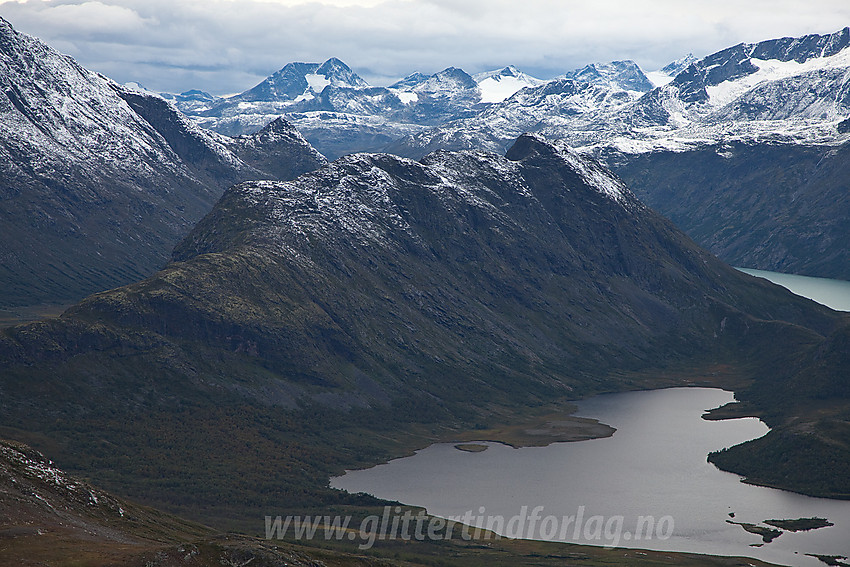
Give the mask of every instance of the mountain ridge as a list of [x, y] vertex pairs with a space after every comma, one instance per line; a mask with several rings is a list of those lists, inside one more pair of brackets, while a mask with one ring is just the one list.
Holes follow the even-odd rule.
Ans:
[[[804, 379], [821, 352], [837, 352], [842, 320], [836, 313], [769, 283], [737, 272], [702, 250], [667, 221], [640, 203], [622, 183], [595, 161], [535, 136], [521, 136], [505, 157], [483, 152], [437, 152], [418, 162], [386, 154], [354, 154], [289, 182], [255, 181], [234, 185], [177, 248], [169, 266], [146, 280], [87, 298], [56, 319], [11, 328], [0, 333], [0, 386], [5, 394], [0, 416], [7, 427], [36, 436], [49, 427], [63, 461], [151, 503], [193, 511], [194, 518], [255, 517], [273, 501], [281, 506], [345, 504], [356, 498], [329, 491], [323, 479], [344, 469], [388, 458], [415, 431], [431, 431], [432, 436], [494, 420], [494, 415], [518, 415], [540, 405], [602, 392], [659, 385], [658, 374], [672, 376], [664, 385], [682, 384], [681, 369], [730, 365], [749, 377], [740, 399], [762, 400], [774, 427], [781, 428], [794, 405], [764, 395], [778, 379], [795, 385], [795, 403], [819, 394]], [[132, 470], [140, 454], [160, 479], [140, 481]], [[833, 388], [841, 361], [831, 355], [820, 387]], [[107, 453], [90, 444], [92, 430], [123, 449]], [[275, 447], [269, 458], [247, 459], [245, 447]], [[166, 451], [130, 430], [170, 440]], [[97, 454], [95, 469], [80, 456]], [[219, 464], [212, 470], [200, 464], [209, 458]]]
[[[450, 67], [429, 75], [416, 72], [387, 87], [370, 86], [361, 81], [356, 84], [324, 82], [315, 89], [309, 86], [306, 77], [320, 64], [290, 63], [255, 87], [239, 95], [211, 102], [205, 97], [168, 96], [177, 106], [206, 128], [229, 135], [254, 132], [278, 115], [284, 115], [300, 129], [311, 144], [332, 158], [360, 151], [379, 151], [394, 139], [434, 127], [446, 122], [472, 116], [478, 111], [503, 102], [525, 88], [542, 86], [550, 82], [532, 77], [512, 66], [477, 74], [474, 78], [460, 68]], [[634, 94], [651, 87], [649, 80], [633, 61], [617, 61], [606, 64], [593, 64], [566, 74], [581, 83], [588, 83], [606, 91], [628, 89]], [[285, 85], [286, 94], [274, 95], [272, 85]]]
[[[0, 154], [5, 165], [0, 174], [0, 222], [4, 235], [4, 251], [0, 261], [0, 305], [26, 305], [47, 302], [67, 303], [94, 292], [146, 277], [165, 262], [172, 247], [213, 205], [227, 185], [247, 179], [274, 177], [244, 162], [232, 152], [227, 139], [199, 127], [159, 97], [122, 86], [88, 70], [34, 38], [15, 31], [9, 23], [0, 18], [0, 141]], [[302, 147], [289, 146], [294, 155], [314, 151], [302, 140]]]
[[846, 118], [850, 113], [850, 47], [850, 27], [831, 34], [787, 38], [734, 46], [698, 60], [677, 62], [678, 76], [638, 97], [564, 79], [526, 90], [475, 115], [403, 137], [385, 147], [385, 151], [416, 158], [438, 149], [481, 149], [500, 152], [525, 130], [552, 140], [565, 139], [580, 150], [600, 157], [653, 207], [674, 220], [704, 246], [734, 265], [850, 280], [850, 256], [842, 245], [846, 228], [840, 219], [846, 217], [846, 185], [840, 157], [850, 141]]

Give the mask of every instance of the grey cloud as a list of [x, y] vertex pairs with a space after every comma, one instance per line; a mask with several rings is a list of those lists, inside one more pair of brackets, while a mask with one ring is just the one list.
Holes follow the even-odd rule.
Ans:
[[651, 2], [600, 0], [589, 2], [538, 0], [464, 0], [389, 0], [376, 5], [375, 1], [346, 5], [248, 0], [31, 0], [27, 2], [0, 2], [0, 13], [18, 29], [37, 36], [91, 68], [122, 82], [137, 81], [154, 90], [175, 92], [197, 87], [218, 94], [246, 90], [290, 61], [321, 61], [332, 56], [341, 58], [369, 80], [386, 82], [414, 71], [433, 72], [453, 64], [472, 73], [512, 63], [545, 79], [591, 62], [631, 58], [647, 69], [658, 68], [690, 51], [703, 55], [741, 41], [756, 41], [772, 37], [832, 32], [850, 23], [850, 4], [843, 0], [810, 0], [804, 14], [794, 0], [752, 0], [744, 5], [734, 1], [655, 0]]

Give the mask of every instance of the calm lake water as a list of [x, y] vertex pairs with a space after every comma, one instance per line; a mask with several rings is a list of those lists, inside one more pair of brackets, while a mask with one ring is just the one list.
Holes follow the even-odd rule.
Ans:
[[[514, 448], [489, 442], [487, 450], [479, 453], [462, 452], [450, 444], [436, 444], [409, 457], [361, 471], [352, 471], [331, 481], [334, 487], [425, 507], [430, 514], [446, 518], [468, 516], [472, 525], [488, 526], [505, 535], [600, 545], [755, 557], [778, 564], [824, 566], [809, 554], [850, 556], [850, 502], [814, 498], [741, 483], [739, 476], [719, 470], [705, 460], [709, 452], [766, 434], [767, 426], [752, 418], [716, 422], [701, 419], [702, 412], [733, 400], [731, 392], [704, 388], [678, 388], [604, 395], [578, 402], [578, 415], [596, 418], [618, 429], [613, 437], [572, 443], [556, 443], [544, 448]], [[807, 532], [786, 532], [771, 542], [755, 548], [763, 539], [726, 520], [756, 524], [768, 519], [792, 519], [815, 516], [828, 519], [836, 525]], [[529, 533], [531, 515], [537, 506], [539, 518]]]
[[[475, 453], [460, 451], [451, 444], [436, 444], [409, 457], [333, 479], [330, 485], [353, 492], [362, 492], [426, 508], [431, 515], [457, 518], [471, 525], [491, 528], [502, 535], [600, 545], [753, 557], [782, 565], [823, 567], [824, 563], [805, 554], [850, 556], [850, 502], [814, 498], [742, 483], [737, 475], [721, 471], [706, 461], [707, 453], [765, 435], [768, 429], [761, 421], [751, 418], [716, 422], [701, 419], [702, 412], [734, 400], [733, 394], [719, 389], [676, 388], [663, 390], [602, 395], [578, 402], [580, 416], [593, 417], [618, 429], [613, 437], [572, 443], [557, 443], [543, 448], [515, 448], [488, 442], [486, 451]], [[850, 282], [743, 269], [837, 310], [850, 311]], [[786, 532], [769, 543], [729, 521], [763, 525], [767, 519], [793, 519], [823, 517], [836, 525], [804, 532]]]
[[811, 277], [792, 274], [786, 274], [755, 269], [737, 268], [741, 271], [751, 275], [764, 278], [774, 283], [785, 287], [794, 293], [811, 299], [836, 310], [843, 311], [850, 311], [850, 281]]

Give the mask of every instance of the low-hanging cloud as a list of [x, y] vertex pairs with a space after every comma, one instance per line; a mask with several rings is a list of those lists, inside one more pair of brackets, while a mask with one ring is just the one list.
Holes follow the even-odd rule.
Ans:
[[596, 61], [633, 59], [646, 69], [655, 69], [689, 52], [704, 55], [739, 42], [810, 33], [830, 33], [850, 24], [850, 4], [844, 0], [810, 0], [804, 12], [795, 0], [752, 0], [742, 5], [738, 0], [655, 0], [649, 3], [620, 0], [572, 1], [524, 0], [520, 5], [513, 0], [317, 0], [31, 0], [0, 2], [0, 14], [20, 30], [38, 37], [90, 67], [120, 82], [137, 81], [153, 90], [177, 92], [197, 87], [218, 94], [244, 91], [290, 61], [319, 61], [335, 56], [345, 61], [372, 83], [383, 84], [414, 71], [433, 72], [449, 66], [461, 67], [471, 73], [512, 64], [545, 79]]

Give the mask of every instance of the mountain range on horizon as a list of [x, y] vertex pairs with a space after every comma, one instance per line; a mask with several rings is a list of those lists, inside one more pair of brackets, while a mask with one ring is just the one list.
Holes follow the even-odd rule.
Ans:
[[[311, 92], [299, 100], [270, 100], [239, 108], [221, 100], [193, 118], [210, 129], [252, 130], [282, 111], [312, 143], [331, 158], [359, 151], [384, 151], [417, 159], [437, 149], [481, 149], [502, 153], [522, 132], [535, 132], [551, 140], [565, 140], [581, 151], [594, 154], [625, 179], [641, 198], [671, 218], [699, 243], [735, 266], [850, 280], [850, 201], [845, 180], [850, 173], [845, 155], [850, 136], [850, 27], [831, 34], [777, 39], [733, 46], [700, 59], [688, 55], [648, 75], [631, 61], [591, 64], [549, 81], [530, 78], [511, 66], [472, 77], [455, 68], [430, 76], [416, 73], [389, 87], [329, 87], [326, 95]], [[421, 98], [416, 90], [429, 83], [428, 98]]]
[[[362, 119], [364, 127], [376, 125], [379, 117], [388, 136], [401, 124], [423, 127], [464, 117], [459, 114], [484, 114], [483, 120], [494, 114], [490, 106], [505, 102], [523, 88], [534, 88], [565, 79], [599, 87], [608, 86], [606, 94], [597, 94], [572, 110], [575, 114], [589, 115], [592, 130], [604, 138], [576, 140], [580, 147], [602, 143], [617, 145], [617, 135], [632, 146], [620, 149], [633, 153], [658, 148], [677, 149], [670, 139], [693, 137], [695, 146], [726, 132], [712, 134], [706, 128], [691, 134], [681, 128], [689, 122], [710, 124], [727, 119], [752, 121], [753, 115], [705, 117], [706, 111], [716, 111], [758, 84], [785, 80], [808, 72], [822, 70], [817, 60], [829, 61], [827, 68], [837, 71], [845, 65], [839, 55], [848, 45], [848, 28], [830, 34], [768, 40], [753, 44], [740, 44], [698, 60], [690, 54], [648, 75], [633, 60], [593, 63], [546, 81], [532, 77], [511, 66], [471, 76], [460, 69], [449, 68], [429, 76], [416, 72], [387, 87], [371, 87], [342, 61], [334, 57], [323, 63], [290, 63], [248, 91], [222, 99], [200, 92], [163, 95], [209, 128], [230, 134], [245, 133], [258, 129], [273, 116], [284, 114], [304, 131], [311, 130], [310, 119], [320, 112], [330, 131], [336, 124], [332, 121], [345, 117], [350, 123]], [[846, 108], [804, 109], [799, 104], [786, 104], [785, 117], [834, 121]], [[456, 101], [448, 115], [411, 110], [425, 93]], [[593, 102], [614, 96], [629, 107], [609, 116], [597, 116], [599, 110], [612, 106]], [[691, 106], [700, 116], [683, 116], [669, 123], [670, 112], [682, 105], [697, 102], [710, 104]], [[683, 74], [678, 85], [674, 78], [690, 67], [715, 69], [705, 79]], [[677, 136], [649, 131], [638, 135], [636, 128], [674, 125]], [[624, 120], [626, 129], [608, 131], [598, 123], [603, 118]], [[356, 139], [342, 152], [324, 151], [329, 157], [377, 148], [360, 147]], [[798, 138], [805, 143], [834, 139], [834, 132], [817, 132], [816, 136]], [[560, 124], [562, 131], [586, 135], [587, 125]], [[533, 113], [538, 120], [557, 117], [558, 113], [544, 108]], [[514, 131], [503, 135], [506, 144], [522, 131], [523, 123], [514, 121]], [[774, 64], [758, 72], [752, 61], [787, 63], [779, 68]], [[730, 60], [736, 58], [751, 62], [736, 70]], [[307, 138], [322, 151], [324, 139], [313, 138], [308, 132]], [[782, 117], [776, 114], [758, 116], [762, 120], [776, 120]], [[537, 130], [546, 133], [551, 126], [544, 122]], [[715, 86], [727, 85], [721, 98]], [[336, 92], [322, 97], [325, 86]], [[632, 92], [639, 96], [625, 97], [619, 91]], [[434, 133], [420, 133], [431, 139]], [[803, 136], [799, 130], [790, 135]], [[709, 97], [706, 83], [713, 94]], [[465, 123], [462, 128], [475, 127]]]
[[[278, 115], [284, 115], [300, 129], [315, 147], [332, 159], [348, 153], [379, 149], [382, 143], [472, 114], [504, 101], [522, 89], [541, 86], [550, 82], [528, 75], [512, 65], [471, 76], [460, 68], [450, 67], [431, 75], [415, 72], [386, 87], [370, 86], [340, 59], [332, 58], [322, 63], [289, 63], [254, 87], [240, 94], [218, 98], [201, 91], [190, 91], [177, 95], [166, 93], [160, 94], [205, 127], [227, 135], [251, 133]], [[644, 93], [655, 86], [633, 61], [615, 61], [607, 64], [592, 64], [566, 73], [555, 79], [572, 78], [581, 82], [634, 93]], [[340, 145], [341, 134], [334, 137], [326, 132], [346, 130], [347, 143]]]
[[[652, 73], [657, 86], [631, 61], [589, 65], [551, 81], [524, 87], [502, 101], [484, 104], [476, 97], [473, 82], [467, 79], [466, 87], [450, 84], [444, 99], [467, 102], [453, 108], [460, 116], [433, 127], [411, 122], [398, 105], [392, 110], [356, 105], [357, 89], [340, 90], [322, 110], [286, 113], [311, 142], [331, 156], [379, 150], [417, 159], [436, 149], [482, 149], [502, 153], [518, 135], [531, 130], [551, 140], [565, 140], [578, 149], [601, 158], [655, 208], [669, 216], [700, 243], [733, 265], [815, 276], [850, 279], [849, 202], [844, 179], [849, 172], [843, 149], [850, 139], [849, 28], [830, 34], [778, 39], [734, 46], [698, 60], [690, 55], [665, 67], [667, 74]], [[226, 123], [264, 122], [268, 117], [250, 110], [223, 119]], [[426, 79], [414, 74], [403, 86], [410, 89]], [[201, 123], [214, 128], [218, 117], [195, 117]], [[830, 207], [810, 205], [814, 202], [833, 203]]]

